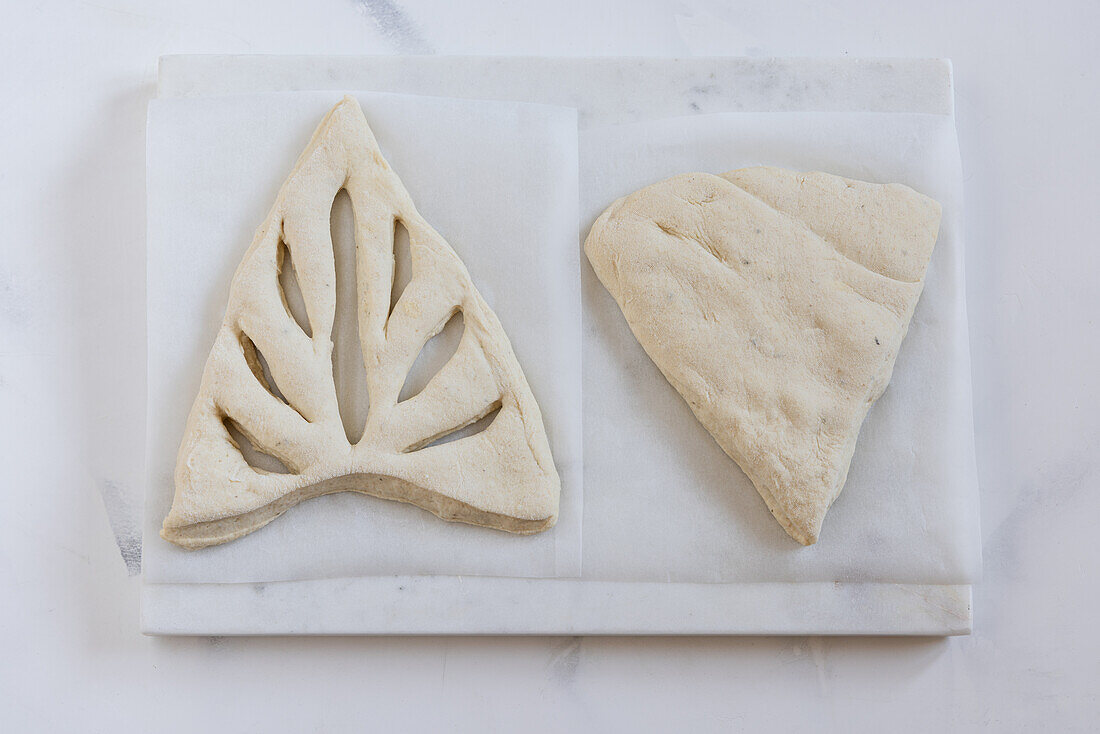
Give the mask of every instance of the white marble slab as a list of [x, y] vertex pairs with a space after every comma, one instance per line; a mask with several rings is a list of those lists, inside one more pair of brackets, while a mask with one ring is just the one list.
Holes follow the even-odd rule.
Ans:
[[252, 584], [145, 584], [142, 589], [141, 627], [145, 633], [163, 635], [242, 635], [273, 634], [589, 634], [635, 635], [640, 634], [747, 634], [954, 635], [971, 632], [971, 587], [886, 584], [801, 583], [685, 584], [630, 582], [587, 582], [565, 579], [512, 579], [479, 577], [395, 576]]
[[[774, 583], [702, 584], [609, 582], [451, 577], [385, 577], [268, 584], [260, 588], [253, 585], [146, 585], [143, 590], [142, 630], [154, 634], [540, 633], [755, 634], [965, 634], [971, 630], [970, 587], [908, 584]], [[839, 111], [918, 112], [946, 115], [953, 113], [950, 63], [933, 60], [904, 61], [732, 59], [574, 59], [322, 57], [173, 57], [162, 58], [158, 89], [161, 96], [195, 96], [272, 91], [358, 88], [434, 95], [547, 102], [578, 107], [581, 128], [702, 112], [759, 111]]]
[[343, 56], [175, 55], [160, 58], [157, 90], [160, 98], [259, 93], [276, 91], [366, 89], [385, 92], [546, 103], [578, 108], [580, 128], [694, 114], [743, 111], [844, 111], [952, 114], [954, 109], [950, 61], [939, 59], [834, 59], [716, 58], [544, 58], [415, 56], [411, 57]]

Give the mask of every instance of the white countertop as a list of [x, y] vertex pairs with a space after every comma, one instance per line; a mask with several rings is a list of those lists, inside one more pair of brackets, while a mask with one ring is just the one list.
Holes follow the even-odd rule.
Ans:
[[[0, 118], [0, 197], [4, 237], [0, 269], [0, 452], [4, 468], [0, 494], [0, 730], [176, 731], [225, 726], [245, 731], [334, 730], [351, 726], [404, 730], [451, 721], [463, 729], [658, 729], [686, 723], [691, 730], [830, 728], [843, 731], [962, 729], [1086, 731], [1099, 713], [1100, 635], [1090, 619], [1100, 595], [1092, 578], [1099, 554], [1089, 536], [1100, 508], [1100, 387], [1095, 282], [1100, 272], [1100, 183], [1099, 100], [1093, 43], [1100, 7], [1088, 2], [1040, 2], [1011, 10], [998, 3], [758, 2], [593, 2], [519, 3], [373, 0], [308, 2], [71, 3], [48, 0], [0, 7], [0, 66], [7, 106]], [[139, 495], [144, 396], [129, 386], [144, 380], [144, 125], [159, 54], [222, 53], [861, 56], [943, 56], [953, 58], [967, 204], [968, 280], [985, 574], [974, 590], [974, 635], [943, 640], [811, 638], [388, 638], [152, 639], [137, 633], [139, 579], [128, 574], [105, 509], [127, 537], [125, 503]]]

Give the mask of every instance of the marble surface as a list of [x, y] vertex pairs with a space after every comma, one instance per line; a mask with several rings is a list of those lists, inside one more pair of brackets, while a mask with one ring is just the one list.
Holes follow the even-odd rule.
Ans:
[[[523, 55], [504, 57], [383, 57], [286, 54], [274, 58], [263, 55], [168, 55], [159, 60], [157, 84], [158, 96], [168, 98], [324, 89], [337, 91], [366, 85], [380, 91], [434, 96], [538, 102], [577, 108], [580, 129], [700, 114], [748, 111], [889, 112], [952, 113], [950, 65], [939, 59], [887, 59], [713, 58], [592, 58], [557, 57], [525, 64]], [[526, 83], [516, 83], [519, 70]]]
[[[1100, 635], [1090, 619], [1100, 595], [1090, 577], [1099, 555], [1092, 538], [1100, 497], [1094, 490], [1100, 470], [1100, 348], [1092, 290], [1100, 262], [1093, 234], [1100, 227], [1095, 46], [1100, 9], [1092, 2], [879, 4], [859, 0], [726, 3], [706, 0], [521, 4], [326, 0], [315, 3], [44, 2], [0, 6], [0, 60], [8, 104], [0, 120], [5, 235], [0, 266], [0, 395], [4, 533], [0, 537], [0, 723], [5, 729], [188, 730], [217, 723], [242, 730], [338, 730], [364, 724], [403, 730], [452, 722], [458, 730], [501, 730], [523, 720], [531, 730], [660, 729], [686, 725], [697, 731], [810, 728], [843, 731], [897, 730], [1091, 731], [1099, 711]], [[975, 634], [947, 640], [779, 638], [626, 638], [148, 639], [137, 633], [139, 584], [127, 509], [141, 478], [130, 459], [144, 432], [142, 396], [124, 387], [143, 382], [144, 119], [159, 54], [192, 52], [854, 56], [943, 56], [953, 58], [967, 206], [968, 280], [985, 574], [974, 590]]]
[[373, 630], [393, 634], [592, 635], [701, 634], [806, 635], [826, 630], [833, 635], [957, 635], [971, 632], [971, 587], [967, 585], [927, 585], [871, 583], [744, 583], [732, 584], [580, 581], [576, 580], [438, 576], [390, 576], [247, 584], [148, 584], [142, 589], [142, 629], [153, 635], [194, 635], [196, 630], [219, 635], [294, 634], [362, 634]]

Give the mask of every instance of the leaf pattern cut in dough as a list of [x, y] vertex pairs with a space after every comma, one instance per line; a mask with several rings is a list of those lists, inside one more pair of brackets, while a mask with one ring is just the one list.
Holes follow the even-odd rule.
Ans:
[[[161, 533], [165, 539], [189, 549], [227, 542], [262, 527], [301, 501], [330, 492], [353, 491], [415, 504], [443, 518], [519, 533], [535, 533], [551, 527], [557, 519], [560, 487], [539, 409], [498, 319], [478, 293], [458, 255], [418, 213], [403, 185], [384, 159], [357, 101], [347, 96], [328, 113], [298, 161], [233, 277], [226, 314], [205, 366], [199, 392], [189, 416], [177, 460], [174, 501]], [[333, 202], [342, 190], [348, 194], [354, 243], [355, 312], [369, 407], [360, 435], [349, 441], [333, 369], [338, 280], [331, 222]], [[456, 316], [463, 327], [454, 352], [415, 393], [399, 401], [412, 366], [430, 340]], [[282, 463], [287, 473], [268, 470], [245, 458], [239, 435], [257, 452]], [[407, 231], [409, 267], [399, 268], [395, 254]]]

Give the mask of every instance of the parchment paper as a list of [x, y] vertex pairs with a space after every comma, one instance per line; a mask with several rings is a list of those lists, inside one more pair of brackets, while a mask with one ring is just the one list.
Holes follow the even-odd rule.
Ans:
[[[900, 355], [893, 382], [866, 422], [846, 489], [826, 519], [823, 537], [817, 546], [803, 550], [782, 533], [747, 480], [714, 443], [634, 341], [620, 313], [584, 261], [577, 266], [585, 294], [586, 477], [584, 578], [801, 581], [876, 578], [895, 583], [934, 583], [939, 579], [976, 580], [979, 540], [962, 273], [963, 244], [959, 235], [961, 178], [953, 129], [949, 62], [927, 60], [892, 61], [737, 59], [643, 60], [501, 59], [497, 58], [199, 57], [162, 58], [159, 85], [161, 95], [190, 97], [278, 89], [377, 89], [466, 97], [564, 103], [579, 106], [581, 126], [601, 135], [607, 150], [590, 153], [596, 139], [585, 136], [584, 207], [571, 241], [584, 236], [596, 215], [615, 198], [662, 177], [690, 169], [715, 171], [762, 163], [828, 170], [873, 180], [900, 180], [941, 200], [944, 219], [926, 290]], [[955, 398], [927, 395], [943, 414], [944, 423], [930, 428], [953, 438], [930, 440], [950, 454], [938, 475], [955, 470], [950, 487], [889, 488], [865, 510], [911, 514], [906, 534], [891, 537], [883, 531], [902, 526], [857, 518], [870, 488], [857, 474], [871, 443], [871, 427], [906, 420], [889, 406], [906, 387], [906, 361], [925, 347], [915, 337], [935, 324], [931, 316], [952, 322], [939, 325], [942, 390]], [[603, 487], [594, 478], [608, 475], [612, 448], [633, 451], [632, 460], [653, 466], [685, 449], [707, 453], [707, 464], [675, 476], [665, 493], [616, 478]], [[873, 144], [896, 115], [842, 115], [833, 119], [847, 121], [819, 128], [828, 116], [799, 115], [800, 110], [871, 110], [879, 112], [935, 112], [934, 130], [895, 131]], [[699, 539], [683, 522], [687, 511], [674, 508], [686, 492], [706, 493], [724, 513]], [[747, 111], [744, 115], [721, 115], [708, 124], [672, 119], [648, 127], [596, 129], [612, 123], [732, 109]], [[614, 379], [591, 374], [608, 371], [611, 359], [622, 383], [648, 381], [649, 388], [624, 402]], [[843, 523], [867, 522], [878, 538], [858, 538], [845, 549]], [[280, 168], [255, 215], [261, 219], [286, 171]], [[681, 426], [655, 445], [640, 440], [675, 423]], [[761, 548], [746, 548], [746, 522], [760, 535]], [[859, 555], [875, 541], [888, 560]], [[941, 309], [931, 307], [937, 292], [952, 300]], [[620, 134], [651, 147], [632, 151]], [[682, 160], [671, 161], [677, 141], [684, 146]], [[594, 383], [614, 389], [607, 397], [593, 391]], [[945, 522], [935, 513], [954, 509], [959, 513]], [[937, 450], [921, 451], [922, 458], [938, 460]], [[607, 420], [599, 411], [608, 409], [622, 421]], [[923, 149], [935, 161], [915, 161]], [[219, 317], [225, 294], [214, 297]], [[244, 248], [257, 221], [246, 226]], [[769, 566], [761, 553], [779, 554]], [[868, 591], [866, 605], [882, 603]], [[646, 511], [654, 517], [631, 526]], [[924, 534], [924, 523], [942, 532]], [[398, 169], [410, 188], [409, 172]], [[941, 502], [946, 491], [955, 502]]]
[[961, 176], [953, 119], [946, 115], [839, 113], [762, 113], [702, 115], [591, 129], [581, 132], [581, 240], [599, 213], [618, 198], [648, 184], [685, 171], [719, 172], [763, 163], [800, 170], [820, 170], [869, 181], [905, 183], [942, 203], [943, 221], [922, 296], [897, 361], [892, 381], [864, 424], [845, 488], [826, 518], [819, 543], [805, 549], [790, 539], [775, 521], [750, 482], [717, 445], [636, 342], [618, 308], [584, 259], [582, 270], [584, 302], [585, 479], [586, 483], [584, 569], [585, 579], [693, 582], [852, 580], [950, 584], [973, 582], [979, 572], [980, 558], [961, 242], [960, 236]]
[[431, 574], [535, 577], [576, 576], [580, 573], [582, 494], [579, 254], [576, 245], [577, 197], [576, 110], [542, 105], [468, 101], [374, 93], [356, 94], [382, 150], [410, 192], [420, 212], [447, 239], [467, 265], [477, 287], [503, 323], [542, 410], [562, 485], [560, 521], [552, 531], [525, 537], [440, 520], [420, 508], [354, 494], [331, 495], [303, 503], [263, 529], [230, 544], [191, 553], [161, 540], [158, 529], [170, 505], [176, 452], [207, 354], [224, 312], [230, 278], [310, 134], [341, 93], [314, 92], [151, 102], [148, 133], [148, 329], [149, 371], [148, 472], [144, 551], [145, 580], [150, 583], [251, 582], [362, 575]]

